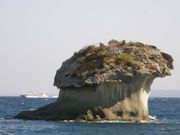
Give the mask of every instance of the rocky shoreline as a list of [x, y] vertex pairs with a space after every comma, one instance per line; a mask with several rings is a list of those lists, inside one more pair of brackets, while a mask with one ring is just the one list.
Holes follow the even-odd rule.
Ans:
[[61, 120], [93, 121], [111, 120], [132, 121], [149, 120], [148, 101], [151, 85], [155, 78], [171, 75], [170, 70], [173, 70], [173, 60], [171, 56], [161, 51], [154, 46], [145, 44], [138, 42], [129, 42], [112, 40], [106, 45], [101, 43], [97, 46], [93, 45], [83, 48], [77, 52], [70, 58], [63, 63], [60, 69], [57, 70], [54, 82], [55, 86], [60, 89], [59, 97], [56, 102], [40, 108], [34, 111], [25, 111], [20, 113], [15, 117], [20, 119]]

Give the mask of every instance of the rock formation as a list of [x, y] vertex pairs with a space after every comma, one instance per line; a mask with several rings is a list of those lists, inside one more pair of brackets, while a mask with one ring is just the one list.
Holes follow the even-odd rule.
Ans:
[[171, 56], [161, 51], [154, 46], [145, 44], [138, 42], [130, 42], [111, 40], [107, 45], [101, 44], [98, 46], [93, 45], [83, 48], [77, 52], [70, 58], [64, 62], [61, 67], [57, 72], [54, 81], [55, 86], [60, 89], [59, 97], [56, 102], [40, 108], [34, 111], [24, 111], [17, 115], [16, 118], [29, 119], [58, 120], [83, 120], [87, 121], [110, 120], [123, 120], [128, 121], [149, 120], [148, 105], [148, 99], [151, 85], [154, 79], [158, 77], [164, 77], [170, 75], [170, 70], [173, 69], [173, 60]]

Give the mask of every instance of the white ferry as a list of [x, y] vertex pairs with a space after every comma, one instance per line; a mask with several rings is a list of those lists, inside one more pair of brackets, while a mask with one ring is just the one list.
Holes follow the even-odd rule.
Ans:
[[49, 98], [49, 97], [48, 93], [42, 93], [30, 92], [26, 93], [28, 94], [21, 95], [19, 96], [26, 98]]
[[58, 98], [58, 95], [53, 95], [55, 96], [51, 96], [51, 98]]

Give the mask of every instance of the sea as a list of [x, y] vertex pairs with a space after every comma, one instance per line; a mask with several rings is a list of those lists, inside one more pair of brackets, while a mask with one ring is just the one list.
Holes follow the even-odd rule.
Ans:
[[15, 119], [14, 116], [20, 112], [24, 110], [32, 110], [36, 109], [41, 106], [48, 104], [55, 101], [57, 99], [34, 99], [18, 97], [0, 97], [0, 135], [180, 135], [180, 98], [162, 98], [164, 97], [158, 98], [159, 97], [149, 99], [149, 109], [150, 115], [157, 119], [150, 123], [149, 122], [143, 121], [140, 123], [123, 122], [117, 121], [112, 121], [90, 122], [76, 122], [70, 121], [72, 122], [64, 121], [47, 121], [39, 120], [41, 121], [31, 120], [25, 120]]

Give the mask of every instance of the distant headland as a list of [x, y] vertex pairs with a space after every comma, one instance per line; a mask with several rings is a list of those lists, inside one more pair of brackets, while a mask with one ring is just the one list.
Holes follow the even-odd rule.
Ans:
[[168, 54], [160, 51], [159, 49], [152, 45], [148, 45], [138, 42], [131, 42], [112, 40], [106, 45], [99, 42], [99, 46], [91, 45], [83, 48], [77, 52], [70, 58], [63, 62], [61, 68], [57, 70], [54, 81], [55, 86], [60, 89], [59, 97], [56, 102], [45, 106], [33, 111], [24, 111], [18, 114], [16, 118], [24, 119], [49, 120], [66, 120], [89, 121], [112, 120], [129, 121], [150, 120], [148, 108], [148, 100], [150, 92], [150, 88], [155, 78], [171, 75], [170, 70], [173, 70], [173, 58]]

